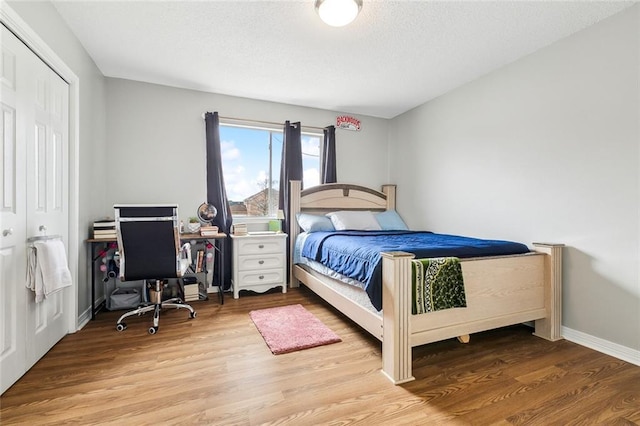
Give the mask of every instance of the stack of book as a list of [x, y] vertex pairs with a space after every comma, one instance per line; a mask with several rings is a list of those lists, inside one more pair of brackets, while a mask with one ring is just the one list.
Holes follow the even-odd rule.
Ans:
[[104, 220], [98, 220], [93, 223], [93, 233], [94, 239], [98, 239], [115, 240], [117, 236], [115, 226], [115, 221], [112, 219], [106, 219]]
[[184, 300], [187, 302], [194, 301], [198, 301], [199, 299], [199, 287], [198, 283], [194, 283], [196, 284], [185, 284], [184, 287]]
[[218, 234], [218, 226], [201, 226], [200, 231], [201, 236], [214, 236]]
[[247, 235], [247, 225], [243, 223], [238, 223], [233, 225], [233, 234], [236, 235], [240, 236], [241, 235]]

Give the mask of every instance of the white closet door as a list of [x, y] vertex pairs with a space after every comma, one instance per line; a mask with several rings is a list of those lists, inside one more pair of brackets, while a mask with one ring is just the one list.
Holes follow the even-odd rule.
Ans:
[[[61, 235], [67, 247], [68, 220], [68, 85], [45, 64], [36, 57], [31, 55], [33, 78], [32, 82], [34, 90], [30, 105], [34, 113], [34, 120], [31, 124], [27, 123], [27, 128], [34, 129], [30, 134], [27, 130], [26, 149], [27, 163], [26, 182], [27, 204], [27, 236], [37, 236], [45, 232], [49, 235]], [[27, 348], [27, 358], [34, 363], [65, 335], [68, 328], [65, 302], [69, 300], [65, 293], [72, 289], [69, 287], [48, 297], [41, 303], [35, 303], [33, 293], [27, 297], [27, 332], [30, 339]]]
[[[2, 113], [0, 121], [2, 141], [1, 158], [1, 189], [2, 193], [0, 219], [0, 365], [0, 383], [2, 393], [26, 371], [25, 313], [27, 296], [24, 273], [26, 269], [26, 195], [25, 186], [26, 164], [26, 129], [23, 125], [17, 126], [17, 111], [24, 109], [24, 99], [17, 95], [17, 89], [25, 86], [25, 74], [19, 55], [25, 47], [2, 26], [2, 43], [0, 47], [0, 106]], [[21, 116], [20, 123], [25, 122]]]
[[[7, 295], [2, 298], [3, 340], [0, 358], [2, 377], [2, 392], [26, 371], [66, 334], [68, 326], [69, 297], [65, 294], [73, 289], [69, 287], [48, 297], [42, 303], [35, 303], [34, 293], [25, 288], [27, 238], [44, 234], [61, 235], [66, 247], [68, 240], [68, 92], [68, 85], [12, 34], [2, 27], [2, 69], [6, 70], [4, 58], [14, 58], [13, 66], [16, 83], [12, 90], [6, 89], [7, 99], [15, 99], [13, 108], [15, 124], [15, 136], [12, 142], [10, 132], [3, 131], [4, 146], [10, 146], [15, 154], [15, 161], [10, 160], [3, 161], [3, 176], [9, 176], [11, 185], [3, 184], [3, 199], [16, 199], [13, 210], [3, 207], [1, 228], [6, 229], [5, 218], [13, 224], [13, 237], [2, 242], [2, 252], [12, 256], [12, 263], [2, 262], [2, 276], [8, 276], [2, 282], [3, 292]], [[5, 86], [3, 78], [2, 106], [5, 106]], [[5, 318], [16, 318], [15, 322], [6, 325]]]

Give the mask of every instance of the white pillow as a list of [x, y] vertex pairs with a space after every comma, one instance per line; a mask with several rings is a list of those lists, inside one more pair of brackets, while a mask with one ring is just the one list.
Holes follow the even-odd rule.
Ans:
[[382, 230], [374, 214], [370, 211], [338, 211], [336, 212], [327, 213], [327, 214], [337, 231], [346, 230]]
[[328, 231], [329, 232], [336, 231], [331, 221], [328, 217], [324, 216], [315, 215], [304, 213], [297, 213], [296, 216], [298, 223], [302, 229], [306, 232]]

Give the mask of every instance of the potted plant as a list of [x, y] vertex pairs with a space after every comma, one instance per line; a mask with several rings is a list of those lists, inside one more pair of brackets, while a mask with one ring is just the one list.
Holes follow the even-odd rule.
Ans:
[[189, 217], [187, 227], [190, 233], [197, 233], [200, 229], [200, 223], [197, 217]]

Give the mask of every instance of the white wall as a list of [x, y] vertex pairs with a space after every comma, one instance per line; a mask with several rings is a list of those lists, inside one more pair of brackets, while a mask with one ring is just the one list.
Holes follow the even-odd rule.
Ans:
[[565, 244], [563, 323], [565, 327], [636, 350], [640, 350], [640, 290], [639, 277], [640, 211], [639, 96], [640, 4], [393, 119], [390, 131], [391, 181], [398, 183], [398, 209], [412, 227], [481, 237], [513, 239], [524, 242], [545, 241]]
[[89, 278], [90, 272], [87, 267], [87, 248], [84, 242], [88, 235], [89, 228], [93, 220], [105, 213], [105, 189], [108, 170], [103, 160], [106, 151], [105, 138], [106, 131], [105, 122], [105, 86], [104, 77], [52, 5], [48, 2], [28, 2], [12, 1], [7, 3], [48, 45], [80, 79], [79, 165], [79, 212], [80, 232], [78, 236], [78, 313], [86, 317], [90, 304], [90, 286]]
[[[107, 142], [109, 147], [105, 160], [109, 167], [107, 193], [108, 203], [150, 203], [168, 201], [179, 203], [181, 217], [193, 216], [198, 205], [206, 200], [205, 128], [202, 113], [218, 111], [221, 116], [282, 123], [300, 121], [303, 126], [324, 127], [335, 123], [338, 112], [308, 108], [176, 88], [127, 80], [107, 78]], [[336, 129], [337, 173], [339, 181], [356, 183], [378, 187], [387, 181], [387, 150], [388, 120], [363, 116], [358, 116], [362, 123], [361, 132]]]

